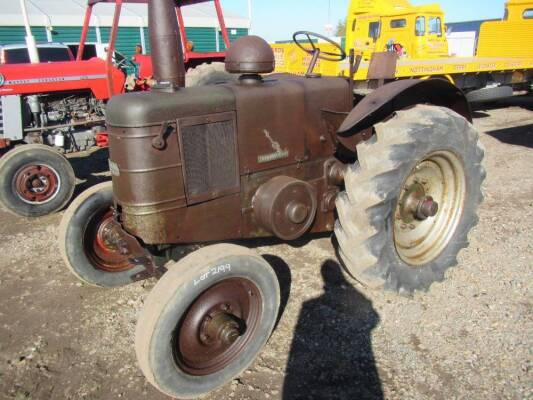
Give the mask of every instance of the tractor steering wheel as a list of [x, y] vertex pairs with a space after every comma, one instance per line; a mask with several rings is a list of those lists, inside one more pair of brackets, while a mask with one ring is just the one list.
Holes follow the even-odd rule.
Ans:
[[116, 68], [121, 69], [126, 69], [129, 67], [135, 69], [137, 68], [137, 64], [136, 64], [122, 53], [118, 51], [115, 49], [113, 56], [113, 61], [115, 65]]
[[[294, 43], [302, 50], [307, 53], [313, 56], [318, 52], [318, 58], [329, 61], [335, 61], [339, 62], [344, 60], [347, 56], [345, 51], [340, 45], [331, 39], [323, 35], [307, 31], [299, 31], [293, 34], [293, 39]], [[332, 45], [340, 51], [338, 53], [330, 52], [326, 52], [321, 50], [317, 47], [313, 41], [312, 37], [316, 38], [321, 39]], [[307, 43], [311, 45], [312, 49], [305, 48], [302, 42], [299, 38], [299, 36], [305, 36], [307, 39]]]

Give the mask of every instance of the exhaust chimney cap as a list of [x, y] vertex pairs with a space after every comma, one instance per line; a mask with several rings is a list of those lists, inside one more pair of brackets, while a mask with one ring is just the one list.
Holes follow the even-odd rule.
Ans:
[[230, 73], [241, 74], [262, 74], [274, 72], [275, 67], [275, 58], [273, 50], [265, 40], [257, 36], [249, 36], [242, 37], [235, 41], [227, 52], [225, 64], [226, 71]]

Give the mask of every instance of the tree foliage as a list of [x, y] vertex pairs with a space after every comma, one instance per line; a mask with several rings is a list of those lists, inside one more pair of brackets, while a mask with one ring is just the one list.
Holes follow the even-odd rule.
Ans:
[[346, 32], [346, 20], [340, 20], [337, 25], [335, 32], [335, 36], [340, 37], [345, 36]]

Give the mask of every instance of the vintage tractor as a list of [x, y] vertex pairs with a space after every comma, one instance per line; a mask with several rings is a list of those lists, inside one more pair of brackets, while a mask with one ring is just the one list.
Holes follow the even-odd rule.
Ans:
[[[310, 69], [307, 75], [270, 74], [274, 68], [274, 53], [267, 43], [254, 35], [239, 39], [227, 52], [226, 70], [240, 76], [237, 82], [204, 87], [185, 88], [179, 29], [171, 16], [172, 0], [151, 0], [149, 8], [150, 37], [157, 83], [153, 91], [116, 96], [109, 104], [107, 114], [113, 182], [96, 186], [78, 197], [68, 209], [61, 224], [59, 238], [63, 259], [75, 275], [85, 283], [113, 288], [156, 275], [162, 276], [148, 297], [137, 324], [136, 348], [139, 364], [147, 379], [164, 393], [177, 398], [193, 398], [209, 392], [245, 370], [261, 350], [274, 328], [280, 300], [278, 281], [269, 264], [251, 249], [219, 242], [265, 237], [291, 241], [313, 232], [335, 232], [341, 262], [349, 274], [367, 286], [408, 293], [427, 289], [433, 282], [443, 280], [446, 269], [456, 264], [459, 251], [468, 245], [468, 234], [477, 221], [476, 213], [482, 198], [481, 185], [485, 175], [481, 162], [484, 154], [470, 121], [469, 107], [461, 91], [444, 80], [394, 82], [383, 86], [355, 105], [351, 78], [321, 77]], [[312, 32], [295, 35], [302, 47], [318, 58], [342, 60], [347, 56], [339, 46], [337, 53], [323, 54], [313, 48]], [[173, 248], [216, 242], [173, 262]], [[356, 61], [350, 56], [353, 73]]]
[[[62, 153], [73, 153], [83, 151], [97, 144], [102, 147], [107, 147], [107, 135], [104, 128], [106, 103], [112, 96], [129, 91], [149, 90], [152, 74], [152, 62], [149, 55], [137, 55], [133, 61], [122, 55], [115, 49], [123, 3], [147, 3], [149, 0], [88, 0], [81, 37], [76, 59], [62, 62], [44, 62], [37, 64], [0, 64], [0, 202], [9, 212], [29, 217], [37, 217], [55, 212], [63, 208], [71, 198], [75, 187], [75, 174], [69, 162]], [[183, 57], [187, 72], [187, 86], [204, 85], [227, 79], [230, 75], [223, 71], [225, 52], [197, 52], [187, 39], [182, 11], [183, 6], [212, 1], [217, 14], [225, 46], [230, 47], [230, 41], [219, 0], [177, 0], [175, 4], [174, 17], [179, 23], [182, 34], [179, 44], [184, 50]], [[106, 60], [95, 57], [87, 57], [86, 46], [93, 8], [102, 3], [112, 3], [114, 7], [113, 25], [110, 31]]]

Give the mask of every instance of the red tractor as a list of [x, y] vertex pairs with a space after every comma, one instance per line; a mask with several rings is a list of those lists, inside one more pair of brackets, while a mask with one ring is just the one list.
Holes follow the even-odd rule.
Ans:
[[[0, 175], [0, 201], [8, 211], [22, 216], [35, 217], [53, 213], [63, 208], [71, 198], [75, 187], [75, 174], [68, 160], [62, 153], [72, 153], [85, 150], [97, 144], [104, 148], [107, 144], [107, 135], [105, 131], [105, 110], [107, 101], [113, 96], [128, 91], [150, 90], [152, 71], [151, 56], [139, 55], [132, 60], [120, 54], [115, 48], [121, 12], [123, 3], [148, 3], [148, 0], [88, 0], [84, 23], [76, 58], [72, 61], [31, 64], [0, 64]], [[230, 75], [224, 72], [224, 52], [203, 53], [195, 52], [192, 45], [187, 39], [182, 11], [182, 7], [212, 0], [180, 0], [175, 2], [175, 10], [182, 37], [181, 43], [187, 74], [187, 86], [207, 84], [219, 80], [230, 79]], [[85, 47], [93, 10], [98, 3], [115, 3], [115, 8], [106, 59], [94, 58], [84, 59]], [[219, 0], [213, 0], [226, 48], [231, 46]], [[129, 69], [139, 71], [133, 76], [128, 74]]]

